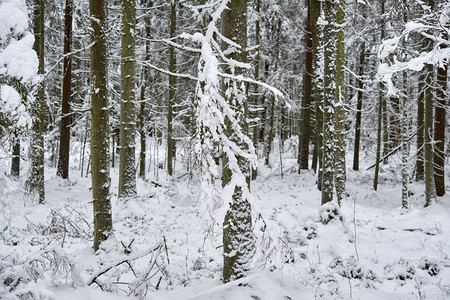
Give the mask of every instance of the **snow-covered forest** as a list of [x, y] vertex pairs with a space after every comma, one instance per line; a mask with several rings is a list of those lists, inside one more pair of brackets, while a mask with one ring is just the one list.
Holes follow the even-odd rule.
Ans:
[[0, 0], [0, 299], [157, 299], [224, 299], [235, 300], [334, 299], [450, 299], [450, 203], [449, 174], [450, 142], [446, 125], [449, 100], [447, 69], [450, 53], [450, 0]]

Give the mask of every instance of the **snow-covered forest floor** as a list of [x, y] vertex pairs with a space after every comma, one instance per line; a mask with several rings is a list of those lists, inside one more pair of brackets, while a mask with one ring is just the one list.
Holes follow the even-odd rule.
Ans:
[[[348, 168], [347, 179], [348, 197], [341, 207], [342, 220], [334, 219], [324, 226], [319, 219], [320, 193], [316, 188], [316, 177], [312, 170], [297, 174], [294, 146], [287, 142], [283, 160], [283, 178], [280, 172], [279, 153], [273, 153], [272, 168], [260, 164], [258, 179], [251, 185], [256, 204], [254, 222], [258, 248], [254, 260], [254, 268], [248, 277], [225, 285], [221, 283], [222, 239], [220, 226], [211, 226], [202, 209], [199, 184], [189, 180], [182, 168], [182, 161], [177, 162], [176, 179], [170, 182], [162, 169], [157, 178], [152, 168], [146, 180], [138, 179], [139, 198], [117, 201], [117, 168], [111, 169], [114, 238], [104, 243], [98, 254], [92, 250], [92, 210], [90, 178], [81, 177], [77, 167], [72, 168], [68, 182], [56, 177], [54, 168], [46, 164], [46, 204], [40, 205], [26, 197], [23, 190], [24, 175], [19, 183], [7, 178], [9, 160], [0, 160], [0, 299], [7, 299], [192, 299], [450, 299], [450, 196], [444, 196], [427, 208], [423, 208], [424, 198], [423, 183], [411, 182], [410, 210], [401, 210], [401, 192], [399, 158], [394, 156], [381, 170], [379, 192], [372, 189], [373, 169], [365, 171], [374, 161], [372, 154], [361, 159], [361, 171], [356, 172]], [[347, 167], [352, 158], [349, 152]]]

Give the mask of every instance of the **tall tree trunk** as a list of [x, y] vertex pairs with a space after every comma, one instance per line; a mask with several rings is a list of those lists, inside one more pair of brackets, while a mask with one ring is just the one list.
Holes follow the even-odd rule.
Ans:
[[[242, 187], [235, 186], [231, 204], [225, 216], [223, 224], [223, 247], [224, 255], [223, 277], [224, 283], [245, 276], [249, 268], [249, 261], [254, 250], [254, 244], [252, 228], [251, 206], [243, 192]], [[229, 9], [224, 11], [222, 17], [222, 34], [229, 39], [241, 46], [241, 51], [235, 51], [229, 55], [229, 58], [246, 63], [247, 33], [247, 0], [230, 0], [227, 5]], [[224, 187], [230, 183], [232, 172], [228, 164], [229, 159], [226, 153], [223, 159], [222, 183]], [[250, 176], [249, 163], [246, 158], [239, 156], [237, 162], [239, 168], [247, 178], [246, 178], [248, 186], [250, 182]], [[226, 135], [231, 139], [238, 138], [233, 135], [233, 127], [230, 120], [227, 117], [225, 121], [226, 127]], [[248, 125], [244, 114], [241, 119], [243, 131], [248, 131]], [[239, 102], [234, 99], [228, 99], [231, 105]], [[244, 70], [236, 69], [235, 74], [241, 74]], [[231, 68], [227, 68], [226, 72], [232, 73]], [[232, 88], [226, 84], [224, 88]], [[231, 95], [231, 97], [237, 97], [240, 95]], [[229, 48], [226, 44], [222, 48]], [[233, 85], [230, 81], [228, 85]]]
[[[45, 199], [44, 170], [44, 145], [45, 99], [44, 82], [40, 81], [39, 85], [35, 105], [33, 105], [32, 112], [33, 123], [31, 136], [30, 149], [31, 167], [29, 177], [27, 180], [27, 189], [34, 195], [38, 195], [39, 203], [43, 203]], [[44, 0], [35, 0], [34, 15], [34, 20], [33, 18], [35, 40], [33, 48], [36, 52], [39, 60], [38, 74], [43, 75], [45, 74], [44, 65], [44, 8], [45, 4]]]
[[377, 145], [376, 154], [375, 171], [373, 185], [374, 190], [377, 191], [378, 185], [378, 181], [380, 164], [381, 156], [382, 134], [382, 130], [383, 108], [383, 84], [379, 81], [378, 90], [379, 93], [378, 110], [377, 135]]
[[[145, 126], [145, 119], [147, 112], [147, 107], [145, 99], [146, 95], [146, 88], [149, 83], [149, 72], [148, 67], [142, 65], [142, 71], [141, 96], [139, 119], [140, 148], [139, 165], [139, 177], [145, 178], [146, 168], [146, 142], [147, 132]], [[147, 39], [145, 42], [145, 59], [147, 62], [150, 58], [150, 44], [149, 40], [151, 36], [150, 35], [150, 17], [146, 17], [145, 22], [145, 35]], [[152, 1], [149, 1], [149, 7], [153, 6]]]
[[419, 77], [418, 90], [418, 94], [417, 125], [417, 132], [418, 130], [417, 139], [417, 148], [416, 169], [416, 181], [424, 180], [424, 106], [425, 84], [424, 86], [425, 80], [425, 74], [423, 70]]
[[276, 110], [275, 101], [275, 97], [271, 94], [269, 102], [270, 106], [270, 113], [268, 121], [267, 132], [266, 136], [267, 136], [265, 144], [265, 165], [269, 166], [270, 162], [270, 154], [272, 150], [272, 146], [274, 137], [274, 130], [275, 108]]
[[436, 196], [434, 177], [433, 154], [432, 144], [433, 138], [433, 94], [432, 90], [433, 78], [433, 73], [434, 65], [426, 65], [425, 68], [426, 75], [425, 84], [426, 85], [425, 92], [424, 110], [425, 115], [424, 126], [424, 141], [425, 143], [424, 148], [425, 170], [425, 198], [426, 196], [425, 206], [430, 205]]
[[[266, 133], [265, 156], [265, 165], [270, 165], [270, 156], [272, 149], [272, 145], [275, 135], [275, 119], [277, 107], [276, 104], [276, 100], [273, 94], [267, 104], [270, 105], [270, 116], [266, 124], [266, 130], [265, 128]], [[279, 17], [277, 24], [275, 38], [275, 55], [274, 70], [278, 70], [279, 53], [280, 45], [281, 29], [282, 21]], [[266, 74], [268, 75], [269, 66], [269, 62], [266, 62]], [[282, 138], [280, 135], [280, 139]]]
[[357, 99], [357, 103], [355, 129], [355, 138], [354, 153], [353, 166], [353, 170], [358, 171], [359, 169], [360, 142], [361, 132], [361, 121], [362, 109], [363, 91], [364, 85], [363, 78], [364, 74], [365, 54], [365, 42], [362, 42], [361, 45], [359, 65], [359, 75], [358, 84]]
[[[174, 107], [176, 100], [176, 77], [169, 74], [169, 91], [167, 123], [167, 167], [169, 176], [173, 175], [173, 162], [175, 158], [175, 141], [173, 138], [173, 127], [174, 111]], [[173, 38], [175, 36], [176, 24], [176, 0], [171, 0], [171, 7], [170, 30], [170, 38]], [[176, 68], [176, 61], [175, 50], [173, 46], [169, 46], [169, 72], [174, 73]]]
[[425, 92], [425, 119], [424, 126], [425, 144], [424, 148], [425, 168], [425, 206], [431, 205], [432, 201], [436, 199], [436, 192], [434, 182], [433, 150], [433, 145], [431, 144], [433, 140], [433, 93], [432, 89], [433, 79], [433, 65], [426, 65], [425, 68], [426, 75], [425, 84], [426, 85]]
[[[409, 194], [408, 189], [409, 176], [408, 167], [409, 145], [408, 138], [408, 113], [407, 104], [409, 87], [408, 86], [408, 71], [404, 70], [403, 73], [403, 82], [402, 91], [403, 89], [401, 112], [402, 110], [401, 126], [400, 130], [401, 136], [401, 143], [402, 181], [402, 208], [407, 210], [409, 203], [408, 198]], [[406, 25], [408, 21], [408, 7], [407, 0], [403, 0], [403, 21]], [[405, 39], [402, 42], [402, 55], [405, 61], [407, 58], [407, 45]]]
[[345, 82], [344, 75], [345, 53], [344, 35], [345, 13], [345, 0], [340, 0], [337, 4], [336, 21], [336, 68], [336, 87], [335, 110], [335, 184], [338, 203], [340, 204], [345, 196], [346, 168], [346, 163], [345, 152], [346, 148], [345, 137], [345, 111], [344, 107], [345, 97]]
[[312, 168], [316, 173], [321, 157], [321, 153], [322, 127], [323, 129], [322, 120], [322, 89], [321, 82], [322, 78], [320, 73], [321, 69], [321, 64], [320, 62], [323, 58], [321, 45], [322, 41], [320, 25], [318, 23], [318, 19], [320, 15], [321, 7], [321, 1], [317, 0], [310, 0], [311, 10], [311, 24], [312, 36], [313, 58], [314, 63], [313, 68], [313, 88], [315, 107], [315, 129], [314, 146], [312, 162]]
[[435, 112], [434, 139], [435, 143], [434, 164], [435, 183], [437, 196], [443, 196], [445, 193], [445, 178], [444, 174], [445, 168], [445, 141], [446, 119], [446, 105], [447, 96], [446, 98], [447, 82], [447, 64], [438, 67], [437, 74], [437, 87], [436, 94], [437, 104], [435, 108]]
[[[378, 109], [378, 118], [377, 141], [377, 147], [374, 180], [373, 185], [375, 192], [378, 187], [378, 181], [380, 165], [381, 153], [382, 139], [383, 137], [384, 152], [386, 149], [385, 136], [382, 134], [386, 132], [386, 130], [383, 131], [385, 123], [385, 99], [383, 93], [383, 83], [380, 81], [378, 84], [379, 106]], [[384, 19], [385, 7], [385, 0], [380, 0], [381, 8], [381, 26], [380, 43], [385, 37], [385, 23]], [[383, 155], [387, 154], [383, 152]]]
[[[260, 57], [261, 52], [260, 37], [260, 0], [255, 0], [255, 13], [257, 14], [255, 24], [255, 42], [258, 47], [255, 57], [254, 62], [254, 78], [259, 81], [260, 69]], [[259, 89], [258, 85], [254, 85], [254, 90], [255, 94], [253, 98], [253, 103], [255, 112], [254, 115], [255, 118], [258, 118], [260, 114], [257, 109], [260, 104], [260, 100]], [[252, 140], [256, 150], [258, 153], [258, 139], [259, 141], [258, 130], [259, 126], [256, 124], [254, 124], [252, 135]], [[252, 170], [252, 180], [256, 180], [258, 172], [256, 166]]]
[[312, 16], [311, 1], [307, 0], [307, 11], [305, 42], [306, 49], [305, 62], [305, 69], [303, 79], [303, 95], [301, 115], [301, 123], [299, 137], [299, 156], [298, 160], [299, 166], [299, 174], [301, 169], [308, 169], [309, 157], [309, 145], [311, 133], [311, 105], [313, 101], [313, 87], [312, 83], [313, 71], [313, 49]]
[[335, 86], [336, 80], [336, 38], [335, 34], [336, 8], [333, 0], [326, 0], [324, 3], [324, 10], [326, 23], [324, 30], [324, 93], [323, 116], [323, 139], [322, 162], [322, 205], [332, 201], [333, 199], [334, 180], [335, 160], [334, 154], [335, 152], [335, 121], [334, 100], [336, 96], [336, 90]]
[[395, 149], [399, 144], [399, 142], [401, 138], [401, 101], [400, 97], [395, 96], [390, 98], [390, 103], [392, 107], [392, 114], [390, 115], [389, 140], [390, 149]]
[[[425, 206], [429, 206], [436, 198], [436, 193], [434, 177], [433, 152], [433, 144], [432, 146], [433, 138], [433, 107], [434, 103], [433, 94], [434, 65], [428, 64], [424, 66], [425, 72], [425, 84], [424, 107], [424, 141], [425, 143], [424, 148], [425, 170]], [[427, 40], [426, 43], [425, 51], [429, 52], [433, 51], [434, 46], [432, 40]], [[433, 12], [434, 9], [434, 0], [428, 0], [428, 4]]]
[[109, 113], [107, 93], [107, 49], [106, 34], [107, 30], [106, 9], [106, 5], [105, 0], [90, 0], [91, 34], [91, 41], [93, 45], [91, 49], [91, 113], [91, 172], [93, 201], [94, 223], [94, 239], [93, 244], [94, 250], [98, 250], [101, 242], [107, 239], [111, 233], [112, 227], [112, 222], [110, 196], [110, 179], [109, 158], [108, 154], [109, 146]]
[[[323, 127], [324, 121], [323, 117], [324, 105], [324, 46], [325, 43], [324, 38], [324, 26], [318, 22], [316, 19], [315, 26], [317, 33], [317, 49], [315, 61], [315, 74], [314, 83], [315, 101], [316, 121], [315, 146], [314, 148], [316, 160], [313, 159], [313, 168], [318, 170], [317, 175], [317, 189], [322, 192], [323, 166]], [[317, 18], [320, 16], [323, 9], [322, 2], [317, 0], [312, 0], [312, 8], [315, 16], [317, 13]]]
[[135, 78], [135, 26], [136, 20], [135, 5], [135, 0], [124, 0], [122, 3], [123, 11], [122, 19], [121, 54], [121, 91], [120, 114], [120, 151], [119, 174], [119, 180], [118, 197], [125, 197], [136, 195], [136, 181], [135, 158], [136, 139], [135, 137], [136, 127]]
[[64, 51], [65, 57], [64, 57], [63, 80], [63, 92], [61, 110], [60, 139], [59, 155], [57, 171], [57, 175], [65, 179], [67, 179], [69, 175], [69, 160], [70, 138], [70, 124], [71, 120], [70, 113], [71, 94], [72, 58], [70, 54], [72, 41], [72, 26], [73, 0], [66, 0], [65, 13]]

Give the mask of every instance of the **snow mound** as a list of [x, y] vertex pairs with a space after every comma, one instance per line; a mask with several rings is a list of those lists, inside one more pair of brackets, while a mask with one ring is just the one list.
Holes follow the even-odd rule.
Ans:
[[235, 299], [244, 300], [271, 300], [278, 299], [282, 300], [295, 299], [314, 299], [315, 290], [311, 287], [306, 287], [300, 282], [292, 278], [282, 274], [273, 272], [261, 271], [256, 273], [251, 274], [244, 278], [225, 284], [220, 281], [209, 282], [203, 283], [199, 285], [186, 288], [177, 289], [164, 295], [159, 294], [155, 299], [160, 300], [178, 299], [195, 300], [208, 300], [212, 299], [219, 300], [231, 300]]

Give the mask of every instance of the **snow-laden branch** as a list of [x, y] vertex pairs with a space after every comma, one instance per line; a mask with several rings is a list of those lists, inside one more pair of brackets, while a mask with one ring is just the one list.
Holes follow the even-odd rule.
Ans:
[[[383, 41], [379, 48], [378, 56], [381, 62], [378, 69], [377, 75], [380, 80], [386, 83], [387, 87], [387, 91], [389, 95], [396, 95], [397, 91], [393, 83], [392, 78], [395, 73], [406, 71], [420, 71], [424, 68], [425, 64], [429, 64], [441, 66], [448, 62], [450, 55], [450, 42], [448, 39], [449, 34], [448, 23], [449, 23], [448, 8], [446, 8], [438, 15], [431, 16], [437, 23], [435, 24], [413, 21], [408, 22], [400, 35]], [[400, 44], [408, 40], [410, 33], [418, 33], [424, 38], [430, 40], [434, 45], [432, 50], [420, 53], [419, 55], [408, 60], [400, 61], [396, 55]]]

